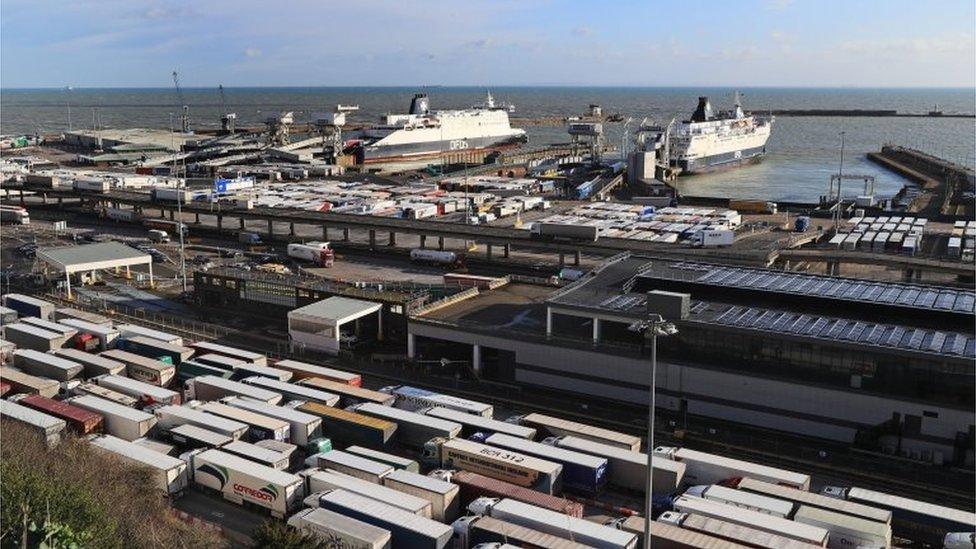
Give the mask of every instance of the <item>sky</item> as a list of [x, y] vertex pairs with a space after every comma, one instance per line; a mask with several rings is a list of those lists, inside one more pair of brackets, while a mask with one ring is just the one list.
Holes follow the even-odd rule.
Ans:
[[3, 0], [0, 4], [0, 87], [169, 87], [173, 70], [179, 71], [183, 86], [344, 86], [489, 85], [884, 87], [976, 87], [976, 3], [971, 0], [602, 0], [389, 0], [165, 1], [113, 0], [69, 1]]

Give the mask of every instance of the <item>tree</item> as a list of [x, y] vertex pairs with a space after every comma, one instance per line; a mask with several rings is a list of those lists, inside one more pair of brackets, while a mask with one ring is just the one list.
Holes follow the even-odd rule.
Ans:
[[84, 440], [71, 437], [49, 450], [36, 432], [22, 425], [4, 420], [0, 427], [0, 547], [36, 547], [42, 543], [50, 547], [140, 548], [145, 547], [223, 547], [227, 544], [215, 533], [179, 521], [171, 514], [169, 504], [156, 487], [152, 470], [95, 450]]
[[252, 534], [253, 542], [252, 546], [256, 549], [331, 549], [329, 545], [311, 534], [303, 532], [287, 524], [280, 521], [270, 519], [263, 522]]

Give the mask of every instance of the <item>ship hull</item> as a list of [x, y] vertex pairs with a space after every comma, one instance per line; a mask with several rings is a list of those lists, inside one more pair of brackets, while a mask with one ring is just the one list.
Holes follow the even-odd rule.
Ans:
[[706, 156], [698, 158], [678, 160], [675, 164], [680, 170], [680, 175], [690, 175], [720, 171], [737, 167], [746, 164], [759, 162], [766, 154], [765, 146]]
[[506, 137], [486, 137], [431, 141], [386, 145], [368, 145], [360, 148], [357, 154], [361, 164], [373, 163], [434, 158], [446, 153], [458, 153], [494, 151], [511, 149], [526, 141], [524, 135], [514, 135]]

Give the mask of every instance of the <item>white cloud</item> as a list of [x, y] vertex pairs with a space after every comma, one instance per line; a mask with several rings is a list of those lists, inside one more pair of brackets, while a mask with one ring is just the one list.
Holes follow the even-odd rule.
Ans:
[[258, 57], [262, 55], [262, 51], [257, 48], [251, 47], [244, 50], [245, 57], [249, 58], [253, 58]]
[[582, 37], [592, 35], [592, 29], [586, 26], [577, 26], [572, 29], [571, 32], [573, 35]]

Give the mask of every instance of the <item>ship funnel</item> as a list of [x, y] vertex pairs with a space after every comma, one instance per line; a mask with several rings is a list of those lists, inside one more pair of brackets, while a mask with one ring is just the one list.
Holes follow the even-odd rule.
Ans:
[[699, 98], [698, 106], [692, 116], [692, 122], [702, 122], [714, 119], [711, 105], [707, 97], [703, 96]]
[[429, 104], [429, 99], [427, 95], [422, 93], [415, 94], [412, 100], [409, 113], [415, 115], [426, 115], [430, 113]]
[[734, 105], [733, 110], [734, 118], [738, 119], [740, 118], [744, 118], [745, 115], [741, 105], [741, 92], [736, 91], [734, 95]]

